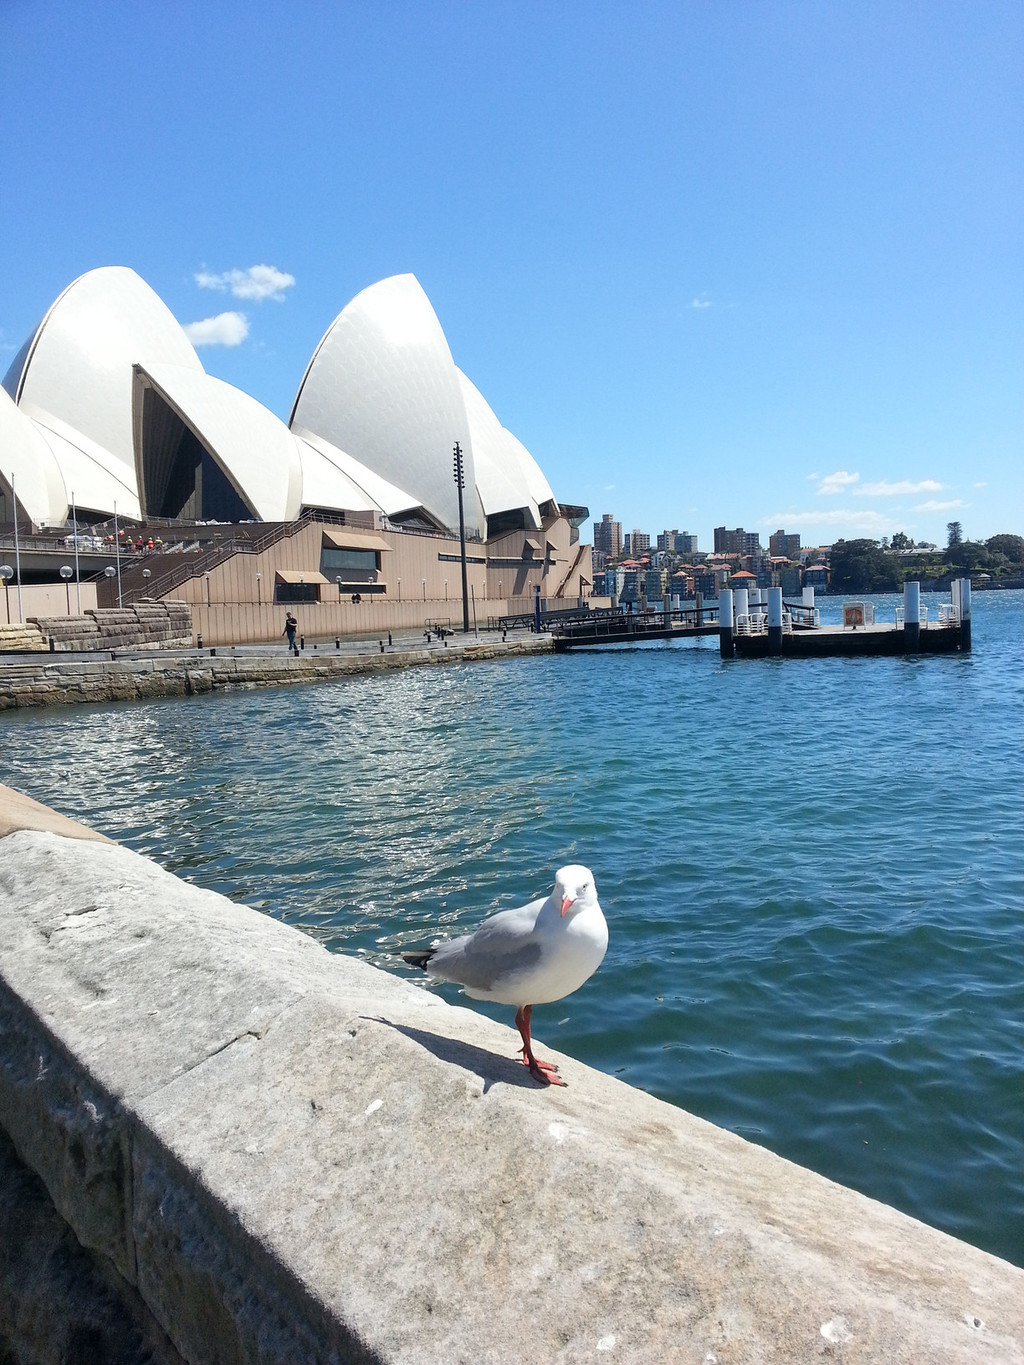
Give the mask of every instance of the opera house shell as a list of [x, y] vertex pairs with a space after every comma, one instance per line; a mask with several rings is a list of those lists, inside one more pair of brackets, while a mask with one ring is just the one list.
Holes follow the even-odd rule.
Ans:
[[416, 278], [408, 274], [388, 278], [362, 291], [330, 325], [303, 375], [287, 425], [249, 395], [207, 374], [183, 329], [152, 289], [128, 267], [105, 267], [82, 275], [59, 296], [13, 361], [0, 395], [0, 521], [11, 521], [15, 494], [21, 517], [42, 528], [66, 525], [73, 501], [79, 522], [110, 517], [225, 521], [291, 521], [306, 511], [374, 513], [377, 524], [449, 531], [458, 527], [457, 493], [452, 475], [452, 444], [462, 445], [466, 474], [465, 520], [468, 534], [484, 539], [536, 529], [561, 513], [548, 482], [530, 453], [500, 422], [480, 393], [455, 365], [438, 319]]

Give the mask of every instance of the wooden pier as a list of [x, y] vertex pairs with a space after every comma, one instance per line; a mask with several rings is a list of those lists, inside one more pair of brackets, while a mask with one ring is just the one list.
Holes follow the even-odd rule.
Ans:
[[940, 607], [937, 620], [929, 621], [927, 609], [921, 606], [919, 583], [906, 583], [903, 604], [892, 623], [874, 622], [872, 604], [854, 601], [843, 605], [844, 624], [822, 625], [812, 596], [800, 603], [784, 603], [780, 588], [756, 591], [751, 602], [749, 590], [721, 590], [717, 604], [692, 603], [681, 607], [632, 611], [620, 607], [590, 611], [562, 612], [543, 621], [543, 628], [551, 633], [556, 653], [589, 646], [624, 645], [718, 635], [722, 658], [780, 658], [869, 657], [942, 654], [971, 651], [970, 582], [965, 578], [951, 584], [951, 601]]
[[555, 652], [565, 652], [573, 648], [600, 645], [641, 643], [662, 640], [672, 640], [719, 635], [718, 605], [690, 605], [676, 609], [628, 611], [622, 608], [604, 609], [593, 612], [581, 612], [566, 618], [544, 623], [552, 635]]

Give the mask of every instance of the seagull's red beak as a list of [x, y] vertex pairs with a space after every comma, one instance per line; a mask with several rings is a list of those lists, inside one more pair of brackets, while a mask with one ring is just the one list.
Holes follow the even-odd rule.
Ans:
[[561, 917], [563, 917], [574, 902], [575, 898], [563, 897], [561, 905]]

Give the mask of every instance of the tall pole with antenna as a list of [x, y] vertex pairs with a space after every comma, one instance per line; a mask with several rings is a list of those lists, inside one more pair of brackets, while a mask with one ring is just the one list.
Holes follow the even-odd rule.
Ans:
[[463, 634], [469, 634], [469, 595], [468, 590], [465, 528], [464, 515], [464, 490], [465, 486], [464, 459], [460, 444], [456, 442], [454, 446], [454, 479], [458, 492], [459, 522], [461, 553], [462, 596], [463, 604]]

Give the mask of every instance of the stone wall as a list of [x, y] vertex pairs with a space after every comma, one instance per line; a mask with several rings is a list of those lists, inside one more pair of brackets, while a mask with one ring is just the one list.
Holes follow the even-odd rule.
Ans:
[[186, 651], [172, 656], [54, 661], [53, 656], [0, 663], [0, 710], [22, 707], [119, 700], [139, 700], [165, 696], [190, 696], [226, 688], [244, 688], [311, 683], [354, 674], [414, 666], [479, 661], [551, 652], [551, 638], [534, 636], [505, 642], [497, 639], [463, 644], [450, 639], [445, 646], [356, 654], [351, 653], [307, 652], [297, 657], [280, 652], [273, 654], [236, 654], [211, 651]]
[[[49, 832], [44, 810], [0, 790], [0, 915], [0, 1126], [52, 1205], [51, 1229], [70, 1229], [102, 1286], [115, 1286], [145, 1346], [135, 1358], [208, 1362], [401, 1362], [446, 1365], [456, 1362], [795, 1362], [1019, 1362], [1024, 1358], [1024, 1272], [543, 1047], [561, 1066], [568, 1089], [540, 1089], [517, 1060], [516, 1033], [357, 959], [332, 955], [302, 933], [173, 877], [148, 860], [78, 829]], [[13, 1362], [64, 1360], [24, 1325], [40, 1320], [27, 1283], [14, 1310], [24, 1330], [1, 1345]]]

